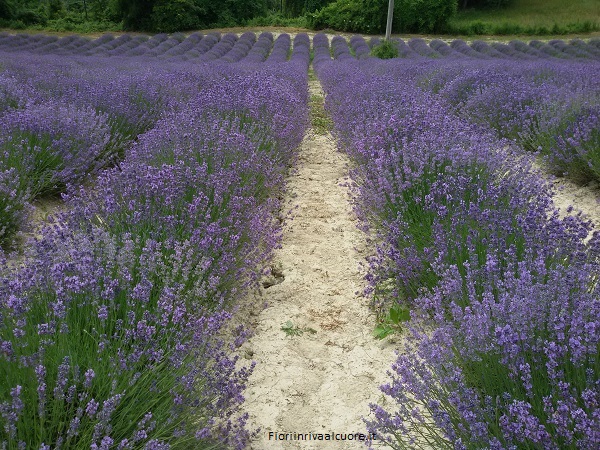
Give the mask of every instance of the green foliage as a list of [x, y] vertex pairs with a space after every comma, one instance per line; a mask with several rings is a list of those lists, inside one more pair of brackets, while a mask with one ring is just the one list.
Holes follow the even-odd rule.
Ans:
[[[310, 26], [316, 29], [330, 28], [339, 31], [366, 33], [381, 33], [385, 30], [388, 2], [383, 0], [337, 0], [315, 13], [308, 15]], [[457, 12], [457, 0], [396, 0], [394, 10], [393, 32], [409, 32], [426, 33], [443, 31], [446, 27], [449, 19]]]
[[218, 3], [211, 0], [153, 0], [151, 10], [140, 7], [137, 0], [119, 0], [121, 5], [130, 4], [128, 9], [120, 9], [126, 28], [148, 30], [158, 32], [172, 32], [215, 27], [234, 26], [243, 24], [255, 18], [267, 15], [267, 0], [252, 0], [248, 1], [234, 0], [228, 0]]
[[303, 335], [306, 332], [313, 334], [315, 334], [317, 331], [312, 328], [308, 327], [298, 327], [297, 325], [293, 325], [292, 321], [288, 321], [280, 327], [288, 337], [299, 336]]
[[85, 4], [82, 0], [52, 0], [48, 1], [32, 0], [0, 0], [0, 26], [16, 29], [43, 29], [53, 31], [68, 31], [81, 33], [103, 31], [119, 31], [123, 29], [118, 23], [122, 16], [119, 5], [122, 0], [86, 0]]
[[88, 10], [90, 17], [96, 21], [102, 22], [105, 21], [117, 22], [121, 20], [117, 12], [117, 0], [96, 0], [88, 3]]
[[72, 17], [67, 17], [49, 21], [48, 20], [45, 24], [37, 28], [42, 28], [45, 30], [60, 32], [87, 33], [114, 31], [122, 31], [122, 26], [118, 23], [107, 21], [79, 21], [81, 20], [74, 21]]
[[44, 26], [47, 22], [47, 17], [42, 11], [38, 10], [18, 10], [14, 16], [15, 20], [20, 21], [24, 24], [29, 26], [30, 25], [39, 24]]
[[197, 6], [195, 0], [157, 0], [152, 11], [152, 27], [154, 31], [163, 32], [171, 32], [194, 29], [199, 27], [204, 10]]
[[457, 0], [398, 0], [395, 4], [393, 28], [394, 32], [401, 32], [424, 33], [441, 32], [446, 30], [449, 19], [454, 16], [457, 10]]
[[64, 7], [62, 1], [63, 0], [49, 0], [48, 5], [48, 18], [51, 19], [55, 19], [61, 16], [64, 12]]
[[[450, 21], [448, 28], [448, 33], [463, 35], [497, 34], [504, 35], [518, 34], [523, 35], [560, 35], [574, 33], [586, 33], [600, 30], [600, 19], [598, 15], [598, 5], [597, 1], [581, 0], [575, 0], [568, 2], [561, 0], [522, 0], [504, 3], [503, 7], [485, 7], [482, 0], [476, 3], [469, 0], [467, 8], [462, 8]], [[464, 1], [460, 0], [460, 4], [464, 7]]]
[[482, 7], [497, 8], [501, 8], [506, 7], [512, 3], [513, 3], [513, 0], [460, 0], [460, 4], [463, 9], [473, 7]]
[[393, 42], [388, 40], [384, 40], [384, 41], [372, 48], [371, 53], [372, 56], [382, 59], [390, 59], [395, 58], [399, 56], [399, 52], [397, 46]]
[[385, 19], [387, 11], [386, 2], [379, 0], [337, 0], [323, 8], [315, 13], [308, 15], [309, 24], [312, 28], [319, 29], [329, 28], [339, 31], [366, 33], [372, 34], [382, 32], [385, 25]]
[[314, 12], [321, 9], [334, 1], [335, 0], [305, 0], [304, 3], [304, 12]]
[[246, 1], [238, 0], [225, 0], [218, 2], [211, 0], [193, 0], [196, 5], [204, 12], [203, 21], [204, 27], [215, 27], [234, 26], [242, 24], [251, 19], [267, 15], [267, 0], [250, 0]]
[[152, 28], [150, 19], [155, 2], [155, 0], [117, 0], [116, 9], [119, 16], [123, 21], [124, 27], [127, 30], [149, 30]]
[[398, 305], [394, 305], [389, 310], [387, 314], [380, 320], [373, 333], [375, 338], [379, 339], [383, 339], [389, 335], [400, 331], [402, 323], [408, 322], [410, 319], [410, 311], [406, 306]]
[[270, 13], [264, 16], [255, 17], [245, 21], [244, 25], [250, 27], [262, 27], [266, 26], [285, 27], [293, 27], [306, 28], [308, 25], [306, 16], [292, 17], [291, 18], [285, 17], [279, 13]]
[[14, 6], [10, 0], [0, 0], [0, 20], [4, 19], [5, 20], [9, 20], [13, 18], [14, 12]]
[[289, 17], [296, 17], [302, 14], [303, 10], [305, 6], [305, 0], [282, 0], [282, 12], [284, 16]]

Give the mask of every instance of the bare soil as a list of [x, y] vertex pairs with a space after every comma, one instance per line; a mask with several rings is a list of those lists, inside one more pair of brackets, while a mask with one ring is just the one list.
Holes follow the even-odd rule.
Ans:
[[[268, 306], [253, 318], [254, 335], [242, 348], [242, 354], [258, 363], [249, 381], [246, 393], [245, 411], [249, 413], [249, 425], [262, 429], [250, 449], [343, 449], [364, 448], [364, 444], [351, 441], [274, 440], [273, 433], [367, 433], [361, 417], [369, 415], [369, 403], [378, 401], [381, 397], [378, 387], [386, 379], [386, 371], [395, 359], [393, 340], [377, 341], [372, 335], [376, 321], [361, 293], [364, 287], [363, 275], [358, 267], [365, 257], [365, 237], [356, 227], [347, 186], [349, 162], [347, 156], [337, 151], [330, 133], [324, 136], [309, 131], [301, 147], [297, 171], [288, 180], [287, 208], [293, 210], [292, 219], [285, 223], [282, 248], [276, 252], [274, 273], [277, 278], [266, 283], [269, 287], [261, 289], [261, 298]], [[310, 85], [312, 94], [323, 95], [318, 82], [313, 80]]]
[[[594, 231], [600, 231], [600, 185], [596, 182], [592, 182], [584, 186], [578, 185], [571, 181], [565, 178], [555, 178], [551, 180], [556, 190], [553, 196], [554, 204], [560, 211], [563, 216], [567, 214], [569, 207], [573, 208], [571, 215], [575, 215], [581, 213], [584, 218], [591, 221], [594, 227]], [[591, 237], [592, 232], [587, 238]]]

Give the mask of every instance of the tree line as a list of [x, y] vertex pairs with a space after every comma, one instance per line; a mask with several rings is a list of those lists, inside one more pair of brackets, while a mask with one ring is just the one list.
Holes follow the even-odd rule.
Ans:
[[[260, 25], [281, 25], [281, 19], [300, 19], [296, 23], [316, 29], [330, 28], [335, 30], [368, 33], [378, 33], [384, 31], [388, 0], [221, 0], [217, 3], [213, 0], [0, 0], [0, 27], [21, 28], [38, 27], [69, 31], [123, 30], [132, 31], [167, 32], [246, 25], [260, 17]], [[445, 24], [459, 8], [490, 6], [496, 7], [506, 5], [511, 0], [395, 0], [394, 32], [425, 32], [444, 31]]]

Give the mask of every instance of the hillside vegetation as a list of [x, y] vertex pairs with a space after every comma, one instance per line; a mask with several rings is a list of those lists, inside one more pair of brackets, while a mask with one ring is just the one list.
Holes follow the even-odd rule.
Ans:
[[459, 34], [529, 34], [533, 35], [577, 33], [596, 31], [600, 30], [600, 0], [579, 0], [567, 2], [560, 0], [513, 0], [504, 8], [467, 8], [459, 11], [449, 22], [450, 30]]
[[[218, 3], [207, 0], [80, 0], [0, 0], [0, 28], [88, 33], [86, 32], [119, 31], [172, 32], [243, 26], [260, 27], [272, 26], [283, 27], [296, 27], [366, 34], [382, 34], [385, 29], [388, 0], [229, 0]], [[429, 33], [459, 35], [559, 35], [600, 31], [600, 0], [576, 0], [568, 2], [554, 0], [395, 0], [393, 33]]]

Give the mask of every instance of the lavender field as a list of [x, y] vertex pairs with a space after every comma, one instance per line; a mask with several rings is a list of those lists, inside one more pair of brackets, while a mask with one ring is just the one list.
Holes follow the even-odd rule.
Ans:
[[[364, 428], [391, 448], [480, 449], [597, 449], [600, 445], [600, 236], [582, 215], [560, 215], [553, 202], [552, 176], [564, 177], [582, 185], [600, 182], [600, 40], [496, 43], [412, 39], [395, 41], [400, 57], [385, 61], [369, 56], [376, 39], [317, 36], [249, 33], [104, 37], [92, 40], [77, 36], [0, 35], [0, 449], [90, 449], [249, 448], [257, 431], [245, 414], [244, 391], [257, 363], [237, 356], [253, 330], [232, 324], [235, 311], [258, 287], [282, 242], [282, 213], [289, 177], [305, 163], [298, 150], [311, 132], [309, 120], [309, 72], [314, 71], [324, 91], [338, 149], [350, 157], [351, 192], [357, 227], [369, 238], [365, 294], [379, 320], [380, 337], [399, 336], [398, 355], [381, 390], [387, 401], [372, 403]], [[47, 200], [61, 199], [61, 212], [36, 220], [36, 209]], [[318, 177], [308, 180], [312, 189], [321, 189]]]
[[[584, 55], [581, 43], [562, 52], [559, 45], [497, 45], [414, 41], [399, 45], [405, 57], [384, 61], [353, 59], [344, 40], [332, 40], [333, 54], [344, 64], [329, 61], [327, 40], [319, 36], [314, 38], [315, 67], [324, 86], [337, 140], [354, 161], [355, 206], [361, 227], [372, 234], [377, 250], [369, 262], [367, 295], [371, 295], [373, 306], [396, 327], [406, 314], [406, 340], [382, 390], [387, 397], [384, 404], [372, 404], [367, 428], [393, 448], [478, 449], [594, 449], [600, 445], [600, 303], [598, 295], [600, 234], [586, 241], [592, 225], [578, 216], [560, 218], [553, 205], [551, 183], [534, 165], [534, 156], [541, 158], [552, 172], [586, 182], [597, 180], [600, 143], [598, 59]], [[353, 43], [356, 55], [364, 45], [358, 38]]]

